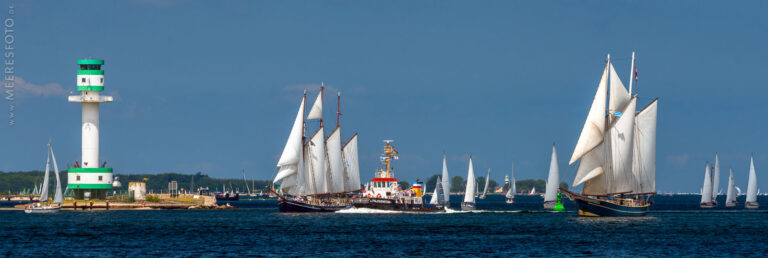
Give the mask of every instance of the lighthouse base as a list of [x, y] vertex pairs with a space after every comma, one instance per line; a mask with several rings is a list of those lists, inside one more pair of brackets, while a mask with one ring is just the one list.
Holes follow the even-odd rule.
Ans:
[[107, 196], [107, 189], [73, 189], [74, 199], [79, 200], [87, 200], [96, 199], [105, 200]]

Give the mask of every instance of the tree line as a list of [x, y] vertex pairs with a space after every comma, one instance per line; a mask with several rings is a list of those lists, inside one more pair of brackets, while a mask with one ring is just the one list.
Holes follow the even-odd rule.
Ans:
[[[535, 187], [538, 192], [543, 192], [546, 188], [546, 181], [541, 179], [528, 179], [524, 180], [518, 180], [515, 182], [517, 193], [528, 193]], [[466, 180], [460, 176], [455, 176], [450, 179], [450, 192], [455, 193], [464, 192], [466, 187]], [[441, 175], [435, 174], [428, 179], [425, 183], [425, 191], [430, 193], [434, 191], [437, 179]], [[489, 192], [493, 192], [500, 185], [505, 193], [510, 188], [509, 184], [501, 185], [495, 180], [490, 179], [488, 184], [489, 186]], [[476, 183], [478, 191], [483, 191], [485, 184], [485, 177], [481, 176], [476, 178]], [[560, 186], [568, 190], [568, 183], [561, 182]], [[407, 185], [411, 185], [406, 182], [400, 182], [405, 184]]]

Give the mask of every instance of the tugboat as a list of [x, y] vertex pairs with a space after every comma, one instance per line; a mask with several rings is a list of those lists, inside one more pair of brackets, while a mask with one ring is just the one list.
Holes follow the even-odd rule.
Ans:
[[398, 158], [398, 153], [392, 145], [393, 140], [385, 140], [384, 153], [380, 156], [381, 161], [385, 168], [377, 171], [374, 178], [365, 187], [359, 197], [351, 198], [351, 205], [356, 208], [365, 208], [383, 210], [408, 211], [421, 212], [445, 212], [444, 206], [440, 204], [430, 204], [424, 201], [423, 183], [417, 180], [413, 185], [411, 189], [405, 190], [399, 188], [399, 182], [394, 176], [391, 161]]

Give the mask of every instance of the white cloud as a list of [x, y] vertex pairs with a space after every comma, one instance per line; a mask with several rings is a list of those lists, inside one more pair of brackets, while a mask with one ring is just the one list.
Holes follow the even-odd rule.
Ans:
[[687, 163], [689, 159], [689, 155], [685, 154], [682, 154], [678, 155], [671, 155], [667, 156], [667, 162], [679, 167], [684, 167]]
[[15, 86], [15, 92], [18, 97], [37, 97], [60, 96], [65, 96], [69, 93], [60, 84], [56, 83], [48, 83], [40, 85], [25, 81], [23, 78], [17, 76], [14, 80]]

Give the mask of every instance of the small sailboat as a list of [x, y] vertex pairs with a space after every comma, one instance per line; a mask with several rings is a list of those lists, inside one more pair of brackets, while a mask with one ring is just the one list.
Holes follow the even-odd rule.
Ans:
[[[27, 213], [54, 213], [60, 210], [63, 203], [63, 195], [57, 163], [50, 142], [47, 145], [46, 169], [43, 184], [41, 191], [40, 202], [26, 206], [24, 210]], [[56, 188], [53, 203], [41, 204], [48, 201], [48, 188], [50, 164], [52, 158], [56, 180]]]
[[559, 181], [559, 169], [557, 161], [557, 156], [555, 146], [553, 143], [552, 153], [549, 172], [547, 181], [546, 186], [546, 191], [544, 197], [543, 207], [546, 209], [553, 209], [557, 204], [557, 197]]
[[536, 193], [536, 191], [535, 186], [534, 186], [531, 191], [530, 191], [528, 195], [531, 196], [535, 195]]
[[710, 167], [707, 162], [705, 169], [705, 175], [701, 195], [700, 208], [711, 208], [717, 206], [712, 200], [713, 197], [712, 192], [712, 180], [711, 176]]
[[475, 201], [475, 193], [476, 187], [475, 178], [472, 160], [472, 158], [470, 155], [468, 173], [464, 199], [460, 206], [463, 211], [468, 211], [475, 210], [476, 206]]
[[443, 199], [444, 201], [443, 205], [446, 207], [450, 206], [450, 190], [451, 186], [450, 184], [449, 177], [446, 160], [446, 155], [444, 152], [443, 159], [442, 181], [442, 185], [444, 197]]
[[725, 206], [728, 207], [735, 207], [738, 202], [736, 199], [736, 187], [734, 181], [732, 170], [731, 168], [729, 171], [729, 177], [728, 188], [726, 198]]
[[713, 171], [713, 175], [712, 194], [712, 203], [716, 206], [718, 205], [717, 200], [717, 196], [719, 193], [719, 180], [720, 176], [719, 159], [717, 154], [716, 153], [715, 160]]
[[484, 189], [479, 199], [485, 199], [488, 191], [489, 180], [490, 174], [490, 167], [489, 169], [486, 178], [485, 182]]
[[505, 196], [506, 198], [506, 204], [510, 204], [514, 203], [514, 199], [516, 192], [516, 188], [514, 174], [514, 164], [512, 167], [510, 180], [509, 181], [509, 188]]
[[[437, 206], [442, 206], [445, 202], [444, 198], [444, 194], [440, 177], [438, 176], [435, 187], [432, 197], [430, 201], [430, 204]], [[441, 208], [443, 207], [438, 207]]]
[[757, 187], [756, 170], [755, 172], [753, 154], [750, 159], [750, 169], [749, 174], [747, 194], [745, 204], [745, 208], [752, 209], [759, 208], [759, 204], [757, 201], [758, 190]]

